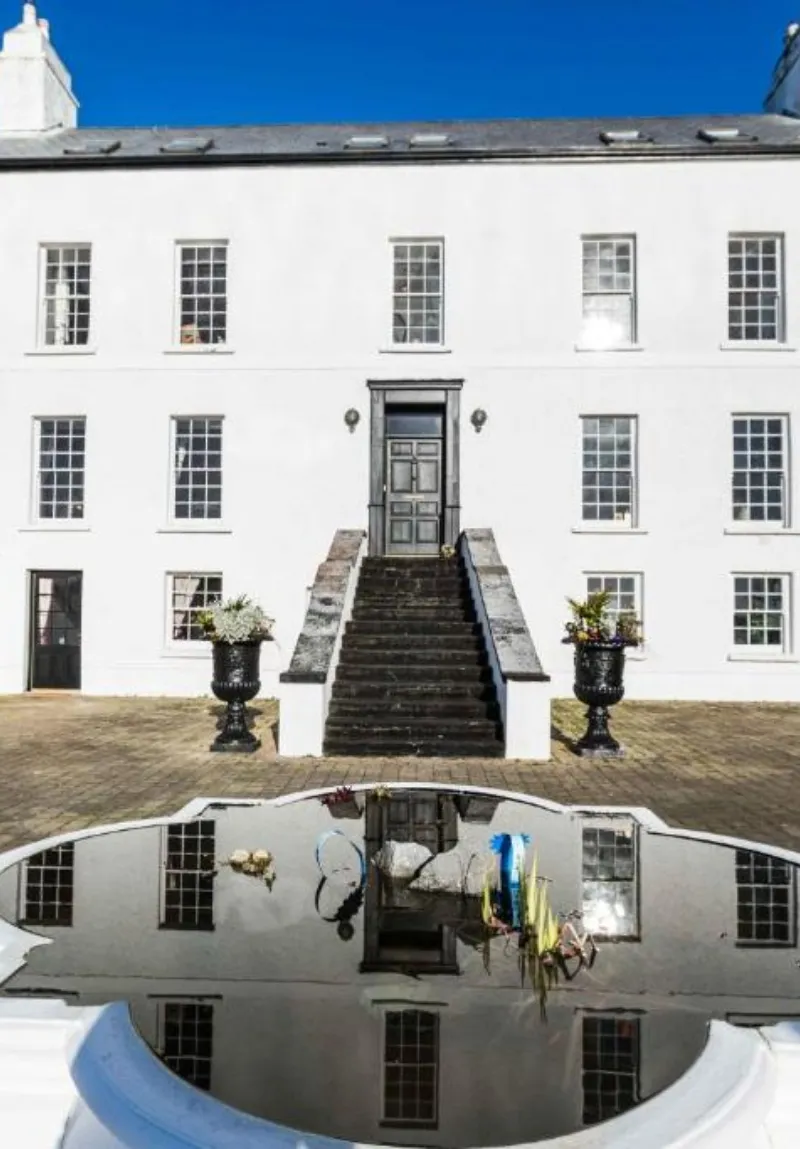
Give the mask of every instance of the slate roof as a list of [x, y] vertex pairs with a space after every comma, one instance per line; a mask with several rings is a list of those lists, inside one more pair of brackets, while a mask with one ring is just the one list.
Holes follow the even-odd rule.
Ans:
[[[688, 156], [707, 157], [714, 154], [800, 154], [800, 119], [772, 114], [635, 118], [463, 120], [424, 122], [249, 125], [178, 128], [86, 128], [27, 135], [0, 134], [0, 167], [102, 166], [301, 162], [398, 162], [516, 157], [601, 157]], [[164, 146], [177, 139], [201, 139], [214, 142], [203, 152], [178, 155], [162, 152]], [[703, 128], [739, 129], [742, 134], [737, 140], [708, 142], [697, 135]], [[639, 130], [647, 139], [631, 143], [604, 143], [600, 133]], [[386, 136], [386, 146], [367, 149], [347, 145], [353, 136]], [[446, 133], [449, 138], [445, 145], [414, 146], [409, 142], [414, 135]], [[110, 154], [84, 155], [66, 154], [87, 144], [119, 145]]]

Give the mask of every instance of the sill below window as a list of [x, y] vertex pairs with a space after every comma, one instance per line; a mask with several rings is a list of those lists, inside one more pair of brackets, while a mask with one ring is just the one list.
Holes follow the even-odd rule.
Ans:
[[379, 354], [452, 354], [451, 349], [441, 345], [431, 344], [399, 344], [379, 349]]
[[195, 523], [189, 522], [182, 524], [172, 524], [156, 529], [156, 533], [161, 534], [210, 534], [229, 535], [233, 533], [232, 529], [228, 528], [221, 524], [211, 523], [207, 521]]
[[626, 649], [626, 662], [630, 661], [641, 662], [646, 661], [648, 656], [646, 652], [642, 650], [637, 650], [636, 648]]
[[645, 535], [649, 534], [649, 530], [639, 527], [635, 527], [621, 523], [614, 522], [607, 525], [600, 523], [590, 523], [577, 525], [571, 528], [571, 532], [575, 534], [594, 534], [603, 535], [607, 534], [622, 535]]
[[598, 347], [587, 344], [577, 343], [574, 347], [574, 351], [582, 353], [586, 352], [599, 354], [625, 352], [640, 352], [645, 350], [644, 346], [638, 343], [624, 344], [608, 347]]
[[17, 528], [19, 532], [29, 533], [34, 532], [40, 532], [44, 533], [51, 532], [80, 533], [86, 533], [91, 532], [92, 528], [81, 521], [79, 522], [59, 521], [57, 520], [52, 522], [45, 522], [27, 525]]
[[800, 535], [800, 530], [766, 524], [762, 525], [757, 523], [746, 522], [725, 527], [723, 533], [727, 535], [762, 536], [795, 536]]
[[794, 655], [789, 653], [772, 653], [766, 651], [762, 653], [756, 650], [748, 650], [741, 653], [735, 652], [728, 654], [727, 660], [731, 662], [762, 663], [791, 664], [796, 664], [800, 659]]
[[47, 346], [32, 349], [24, 352], [24, 356], [91, 356], [96, 354], [96, 347], [85, 345], [69, 345], [67, 346]]
[[723, 351], [754, 351], [777, 352], [795, 352], [796, 348], [787, 344], [782, 342], [764, 341], [745, 341], [731, 340], [720, 342], [719, 349]]
[[164, 350], [163, 354], [168, 355], [206, 355], [210, 354], [225, 355], [231, 355], [235, 353], [233, 348], [226, 345], [214, 344], [192, 344], [171, 347]]
[[188, 640], [184, 642], [165, 646], [161, 652], [161, 658], [172, 658], [196, 660], [207, 660], [210, 652], [210, 643], [202, 640]]

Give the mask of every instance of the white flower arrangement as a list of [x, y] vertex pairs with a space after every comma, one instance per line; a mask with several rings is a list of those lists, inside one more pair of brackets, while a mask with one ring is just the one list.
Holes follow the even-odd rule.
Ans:
[[273, 639], [272, 630], [275, 621], [268, 617], [263, 610], [246, 596], [241, 596], [223, 603], [218, 603], [207, 610], [198, 613], [198, 620], [204, 629], [204, 637], [211, 641], [228, 643], [269, 641]]
[[228, 866], [235, 872], [262, 879], [267, 886], [271, 890], [276, 878], [273, 855], [269, 851], [262, 849], [251, 851], [244, 849], [235, 849], [228, 858], [219, 863], [222, 866]]

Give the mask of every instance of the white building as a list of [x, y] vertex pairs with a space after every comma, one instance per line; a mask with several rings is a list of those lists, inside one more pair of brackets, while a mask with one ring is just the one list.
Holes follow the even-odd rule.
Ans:
[[[0, 507], [0, 692], [60, 685], [95, 694], [199, 694], [208, 691], [210, 652], [194, 636], [190, 613], [217, 594], [250, 593], [276, 618], [278, 643], [263, 650], [263, 693], [275, 693], [303, 621], [310, 583], [338, 528], [369, 530], [371, 554], [384, 553], [384, 436], [374, 414], [387, 394], [443, 406], [445, 429], [428, 551], [472, 526], [492, 529], [555, 695], [571, 694], [571, 649], [560, 644], [566, 597], [603, 585], [641, 614], [647, 644], [628, 661], [627, 696], [648, 699], [800, 700], [800, 556], [800, 260], [800, 120], [792, 116], [791, 76], [780, 78], [770, 114], [637, 120], [509, 121], [99, 130], [77, 128], [72, 84], [31, 4], [0, 54], [0, 218], [4, 219], [0, 288], [4, 498]], [[469, 416], [481, 409], [489, 417], [478, 435]], [[351, 409], [361, 416], [351, 435], [343, 417]]]

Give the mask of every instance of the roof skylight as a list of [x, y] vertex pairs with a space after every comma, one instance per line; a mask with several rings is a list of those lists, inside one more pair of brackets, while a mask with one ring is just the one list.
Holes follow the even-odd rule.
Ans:
[[389, 143], [388, 137], [384, 135], [354, 135], [348, 138], [345, 143], [345, 147], [349, 148], [369, 150], [387, 147]]
[[63, 150], [65, 155], [77, 155], [96, 156], [110, 154], [118, 149], [121, 145], [121, 140], [87, 140], [65, 145]]
[[652, 138], [638, 129], [627, 129], [623, 130], [605, 130], [600, 132], [600, 139], [607, 144], [628, 144], [640, 142], [652, 142]]
[[438, 133], [430, 132], [428, 133], [416, 133], [411, 136], [409, 140], [409, 146], [423, 148], [428, 147], [432, 148], [448, 146], [452, 141], [452, 137], [446, 133]]
[[712, 143], [717, 142], [731, 142], [739, 140], [743, 140], [752, 139], [753, 137], [747, 135], [740, 129], [736, 127], [715, 127], [713, 128], [702, 128], [697, 132], [698, 137], [706, 142]]
[[160, 146], [161, 153], [178, 154], [201, 154], [206, 152], [212, 147], [214, 142], [212, 138], [208, 137], [186, 137], [182, 138], [175, 138]]

